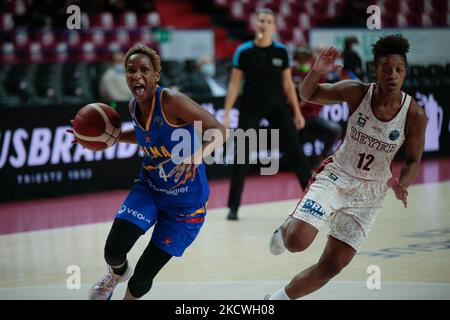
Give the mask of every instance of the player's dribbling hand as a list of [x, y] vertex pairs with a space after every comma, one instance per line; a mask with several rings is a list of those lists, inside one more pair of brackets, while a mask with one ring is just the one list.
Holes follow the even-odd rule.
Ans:
[[[69, 129], [67, 130], [66, 131], [66, 132], [73, 135], [73, 140], [70, 142], [73, 144], [79, 143], [77, 141], [77, 139], [74, 133], [73, 129]], [[73, 118], [71, 121], [70, 119], [70, 121], [73, 126], [73, 120], [74, 122]]]
[[406, 188], [400, 184], [397, 178], [394, 179], [394, 184], [392, 187], [394, 192], [397, 199], [402, 201], [405, 208], [407, 208], [407, 199], [408, 193], [407, 188]]
[[337, 49], [333, 47], [328, 47], [330, 48], [324, 48], [320, 54], [317, 58], [315, 64], [314, 62], [313, 70], [323, 75], [336, 71], [344, 66], [341, 64], [335, 64], [336, 60], [340, 55], [340, 54]]
[[195, 179], [196, 171], [198, 164], [195, 164], [192, 158], [192, 156], [181, 163], [179, 164], [167, 175], [169, 178], [175, 175], [175, 177], [174, 181], [177, 182], [182, 178], [181, 183], [179, 184], [183, 184], [189, 179], [192, 181], [196, 180]]

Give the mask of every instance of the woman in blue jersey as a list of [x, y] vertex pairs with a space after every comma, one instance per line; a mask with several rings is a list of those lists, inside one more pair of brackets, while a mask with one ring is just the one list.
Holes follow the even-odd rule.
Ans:
[[[136, 45], [128, 51], [125, 57], [126, 81], [134, 97], [129, 103], [134, 129], [122, 132], [119, 142], [137, 143], [144, 155], [141, 171], [130, 192], [117, 213], [105, 245], [104, 256], [110, 270], [89, 292], [89, 299], [101, 300], [110, 299], [117, 284], [130, 279], [124, 299], [139, 299], [151, 289], [153, 279], [165, 264], [174, 256], [181, 256], [187, 247], [193, 242], [204, 222], [209, 191], [204, 165], [200, 160], [211, 153], [215, 147], [223, 142], [219, 138], [201, 145], [193, 142], [195, 134], [194, 121], [200, 121], [203, 131], [216, 128], [221, 137], [225, 137], [225, 129], [212, 115], [182, 93], [177, 92], [158, 86], [161, 68], [160, 59], [155, 51], [142, 45]], [[150, 242], [142, 254], [133, 272], [127, 261], [127, 254], [140, 236], [153, 226], [154, 230]], [[180, 141], [172, 141], [171, 136], [186, 137], [191, 137], [190, 142], [183, 141], [186, 154], [177, 158], [175, 154], [180, 146]]]

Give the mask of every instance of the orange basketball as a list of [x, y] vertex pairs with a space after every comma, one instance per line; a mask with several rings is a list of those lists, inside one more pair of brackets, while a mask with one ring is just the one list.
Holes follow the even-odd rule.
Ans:
[[121, 122], [120, 117], [116, 110], [105, 104], [101, 103], [91, 103], [80, 109], [76, 115], [72, 123], [73, 127], [73, 132], [76, 138], [77, 142], [86, 148], [95, 151], [101, 151], [112, 146], [117, 142], [121, 132]]

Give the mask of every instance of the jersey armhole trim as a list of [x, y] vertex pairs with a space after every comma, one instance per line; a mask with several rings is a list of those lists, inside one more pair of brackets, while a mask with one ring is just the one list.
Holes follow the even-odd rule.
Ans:
[[132, 119], [133, 118], [135, 118], [135, 111], [136, 101], [137, 101], [134, 97], [130, 102], [132, 101], [131, 112]]
[[371, 94], [370, 99], [370, 104], [372, 104], [372, 102], [373, 90], [370, 88], [375, 84], [371, 83], [370, 83], [368, 87], [366, 88], [362, 98], [355, 109], [350, 115], [349, 113], [349, 118], [361, 105], [361, 104], [364, 100], [369, 91], [372, 90]]
[[414, 99], [412, 97], [405, 93], [405, 103], [409, 98], [409, 105], [403, 107], [406, 108], [406, 113], [404, 126], [403, 131], [405, 139], [406, 139], [407, 133], [408, 117], [411, 109], [411, 105], [412, 105]]
[[151, 104], [151, 108], [149, 116], [147, 120], [146, 127], [146, 131], [149, 131], [150, 127], [150, 125], [154, 109], [155, 102], [156, 98], [156, 93], [153, 97]]
[[163, 104], [163, 92], [167, 89], [165, 88], [160, 91], [160, 97], [159, 97], [161, 113], [166, 122], [169, 126], [177, 128], [182, 127], [183, 127], [189, 124], [190, 123], [178, 124], [174, 124], [169, 121], [165, 114]]

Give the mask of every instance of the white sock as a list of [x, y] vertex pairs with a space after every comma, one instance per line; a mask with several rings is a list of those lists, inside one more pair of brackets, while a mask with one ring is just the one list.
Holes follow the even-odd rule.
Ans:
[[284, 287], [283, 287], [272, 295], [270, 297], [268, 300], [291, 300], [288, 295], [287, 295]]

